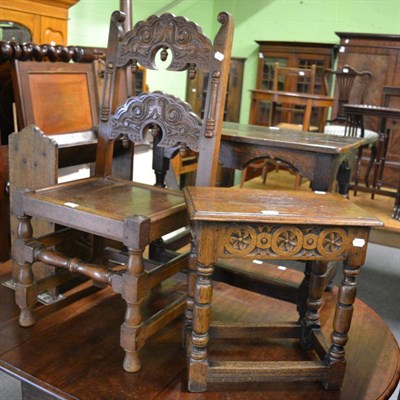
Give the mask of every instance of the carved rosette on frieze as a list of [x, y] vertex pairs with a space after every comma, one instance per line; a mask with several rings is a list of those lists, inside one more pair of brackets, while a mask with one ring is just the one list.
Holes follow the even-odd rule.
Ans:
[[153, 15], [145, 21], [141, 21], [135, 25], [134, 29], [126, 34], [123, 38], [121, 44], [119, 57], [117, 63], [118, 66], [124, 66], [132, 60], [134, 65], [139, 64], [147, 68], [156, 69], [154, 62], [154, 57], [159, 49], [163, 49], [161, 56], [164, 61], [167, 57], [167, 48], [171, 54], [172, 60], [167, 70], [180, 71], [186, 69], [192, 64], [205, 71], [209, 68], [209, 58], [214, 56], [214, 51], [213, 46], [209, 38], [203, 34], [199, 26], [183, 17], [178, 17], [167, 13], [160, 16]]
[[224, 230], [222, 243], [224, 256], [230, 255], [243, 257], [264, 256], [274, 258], [306, 258], [337, 259], [344, 255], [350, 240], [348, 232], [343, 228], [321, 226], [315, 227], [271, 225], [250, 225], [234, 224], [229, 226]]
[[115, 139], [120, 137], [125, 138], [137, 143], [143, 143], [145, 140], [145, 132], [147, 128], [153, 125], [159, 126], [162, 132], [162, 139], [158, 145], [164, 147], [172, 147], [178, 145], [184, 145], [193, 150], [198, 152], [198, 143], [200, 134], [202, 127], [202, 121], [196, 114], [192, 112], [191, 106], [177, 97], [158, 91], [151, 93], [143, 93], [136, 97], [131, 97], [121, 106], [117, 110], [115, 114], [112, 118], [112, 127], [110, 133], [110, 139]]

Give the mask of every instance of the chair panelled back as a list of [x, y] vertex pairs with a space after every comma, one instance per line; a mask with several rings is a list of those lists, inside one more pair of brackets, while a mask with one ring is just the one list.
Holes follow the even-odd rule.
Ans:
[[[199, 26], [183, 17], [178, 17], [171, 14], [150, 17], [145, 21], [138, 22], [131, 31], [124, 33], [123, 28], [124, 16], [123, 12], [115, 11], [111, 19], [109, 39], [106, 61], [99, 128], [99, 140], [96, 163], [96, 175], [110, 175], [113, 140], [120, 138], [138, 143], [144, 142], [146, 133], [150, 131], [154, 138], [154, 147], [160, 147], [163, 159], [170, 158], [181, 149], [191, 149], [199, 152], [199, 157], [196, 184], [206, 186], [215, 184], [219, 148], [230, 60], [233, 31], [233, 22], [230, 15], [224, 12], [217, 15], [221, 26], [213, 42], [203, 34]], [[211, 77], [207, 89], [204, 119], [202, 120], [193, 112], [190, 105], [173, 95], [158, 91], [128, 98], [125, 103], [113, 110], [114, 87], [117, 73], [123, 68], [130, 67], [134, 73], [139, 66], [153, 70], [158, 69], [154, 60], [159, 52], [162, 61], [171, 60], [167, 70], [172, 71], [189, 71], [189, 76], [194, 78], [197, 70], [209, 73]]]
[[286, 87], [290, 86], [292, 87], [296, 86], [298, 92], [304, 92], [312, 94], [314, 93], [315, 87], [316, 65], [314, 64], [309, 68], [302, 68], [288, 67], [280, 66], [277, 61], [274, 65], [273, 90], [286, 90]]
[[349, 65], [345, 65], [336, 70], [328, 69], [324, 70], [324, 79], [325, 93], [329, 94], [329, 89], [328, 78], [334, 76], [336, 88], [335, 94], [337, 98], [337, 112], [334, 121], [345, 121], [344, 109], [343, 106], [349, 103], [352, 91], [356, 78], [360, 77], [366, 80], [365, 81], [361, 88], [358, 101], [363, 104], [369, 82], [372, 77], [372, 73], [369, 71], [364, 71], [358, 72]]

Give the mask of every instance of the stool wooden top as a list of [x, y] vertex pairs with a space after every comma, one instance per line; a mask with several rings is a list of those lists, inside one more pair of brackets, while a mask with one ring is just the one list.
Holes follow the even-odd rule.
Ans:
[[209, 187], [185, 187], [184, 193], [189, 213], [190, 219], [202, 221], [278, 223], [283, 224], [308, 224], [331, 225], [360, 226], [372, 227], [383, 226], [382, 222], [337, 193], [314, 192], [267, 190], [242, 189], [236, 190], [231, 188]]

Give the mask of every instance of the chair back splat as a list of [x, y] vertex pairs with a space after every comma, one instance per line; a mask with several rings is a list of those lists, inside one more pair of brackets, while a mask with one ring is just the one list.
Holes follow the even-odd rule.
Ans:
[[325, 93], [329, 93], [329, 77], [335, 77], [335, 83], [337, 90], [337, 108], [335, 117], [330, 122], [338, 123], [339, 122], [345, 123], [346, 118], [344, 112], [343, 106], [349, 103], [352, 93], [353, 87], [355, 87], [356, 77], [362, 80], [358, 86], [357, 103], [363, 104], [370, 80], [372, 79], [372, 73], [369, 71], [357, 71], [349, 65], [344, 65], [336, 70], [328, 69], [324, 70], [324, 87]]
[[[232, 35], [232, 28], [228, 14], [222, 12], [218, 17], [221, 26], [213, 44], [202, 32], [198, 25], [182, 17], [176, 17], [170, 14], [165, 14], [159, 17], [153, 16], [136, 24], [132, 31], [124, 34], [122, 29], [124, 18], [123, 12], [115, 11], [112, 16], [106, 62], [105, 79], [100, 113], [99, 134], [99, 143], [96, 164], [96, 174], [104, 176], [110, 174], [110, 160], [112, 156], [112, 146], [110, 142], [119, 137], [138, 143], [144, 142], [146, 131], [150, 130], [155, 137], [160, 136], [156, 141], [157, 145], [165, 149], [164, 156], [171, 158], [179, 151], [188, 148], [199, 152], [199, 166], [197, 174], [196, 185], [215, 185], [218, 152], [227, 85], [227, 79], [221, 79], [228, 75], [230, 56], [225, 49], [231, 47]], [[208, 85], [206, 101], [206, 110], [203, 122], [193, 113], [190, 106], [176, 97], [159, 91], [152, 93], [143, 93], [137, 97], [131, 97], [113, 113], [114, 89], [116, 73], [118, 69], [130, 66], [134, 73], [139, 65], [149, 69], [157, 69], [154, 58], [161, 49], [161, 60], [173, 59], [167, 69], [171, 71], [180, 71], [189, 69], [191, 78], [196, 76], [196, 68], [213, 76]]]

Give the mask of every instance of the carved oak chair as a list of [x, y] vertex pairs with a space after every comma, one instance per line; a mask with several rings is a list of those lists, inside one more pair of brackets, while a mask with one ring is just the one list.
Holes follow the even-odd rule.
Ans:
[[[192, 225], [193, 238], [192, 253], [188, 283], [188, 298], [185, 325], [189, 392], [204, 392], [209, 382], [290, 381], [321, 381], [328, 390], [341, 389], [346, 366], [345, 351], [356, 292], [356, 278], [365, 258], [370, 227], [384, 225], [339, 194], [292, 191], [270, 191], [246, 189], [238, 190], [217, 187], [209, 188], [188, 186], [183, 189]], [[247, 313], [253, 317], [244, 316], [241, 321], [231, 322], [228, 315], [226, 320], [212, 321], [212, 279], [216, 262], [235, 259], [238, 271], [245, 268], [247, 260], [304, 260], [312, 265], [307, 294], [298, 308], [300, 318], [296, 321], [283, 321], [266, 323], [262, 316], [257, 315], [256, 306]], [[319, 313], [327, 280], [327, 261], [342, 261], [344, 278], [340, 286], [329, 347], [322, 332]], [[284, 360], [263, 360], [252, 355], [245, 360], [247, 345], [270, 339], [275, 340], [274, 345]], [[302, 360], [290, 358], [289, 346], [296, 337], [304, 351]], [[221, 351], [223, 339], [236, 340], [233, 355], [229, 353], [229, 345]]]
[[[230, 14], [220, 12], [218, 19], [221, 26], [213, 42], [203, 34], [199, 27], [185, 18], [167, 14], [153, 16], [136, 24], [132, 30], [124, 33], [123, 28], [124, 14], [115, 10], [111, 18], [98, 136], [95, 176], [31, 191], [19, 191], [14, 195], [13, 210], [19, 220], [18, 237], [15, 246], [15, 257], [20, 269], [16, 292], [16, 301], [21, 310], [19, 321], [22, 326], [31, 326], [35, 321], [33, 310], [38, 289], [54, 283], [45, 281], [35, 282], [32, 273], [32, 263], [37, 261], [86, 276], [101, 284], [108, 285], [126, 301], [127, 310], [121, 328], [121, 346], [125, 349], [124, 369], [131, 373], [141, 368], [139, 352], [146, 339], [184, 311], [184, 295], [145, 320], [142, 314], [142, 304], [154, 288], [186, 267], [188, 254], [180, 254], [163, 264], [150, 262], [144, 258], [145, 248], [165, 235], [188, 224], [187, 213], [182, 193], [164, 187], [164, 180], [170, 157], [186, 147], [199, 152], [196, 185], [213, 185], [215, 180], [233, 33], [233, 23]], [[157, 91], [129, 98], [114, 110], [113, 101], [115, 77], [122, 68], [131, 67], [134, 72], [138, 64], [146, 68], [156, 69], [155, 57], [160, 50], [162, 59], [172, 59], [167, 69], [174, 71], [189, 71], [193, 77], [197, 68], [212, 75], [207, 91], [206, 111], [203, 121], [191, 111], [191, 107], [176, 96]], [[63, 231], [41, 238], [34, 237], [30, 223], [31, 217], [43, 218], [71, 229], [75, 232], [95, 234], [100, 245], [104, 237], [125, 244], [128, 254], [124, 265], [115, 268], [99, 261], [103, 247], [98, 248], [99, 256], [95, 262], [67, 256], [55, 250], [54, 246], [68, 239], [70, 233]], [[122, 137], [124, 141], [143, 142], [148, 131], [154, 136], [153, 168], [156, 175], [156, 186], [137, 183], [110, 176], [114, 141]]]
[[[335, 81], [336, 91], [335, 95], [337, 99], [336, 112], [334, 117], [330, 120], [328, 120], [325, 129], [325, 133], [341, 135], [344, 136], [344, 127], [346, 123], [346, 118], [343, 106], [351, 101], [356, 101], [360, 104], [363, 104], [367, 91], [369, 83], [372, 78], [372, 73], [369, 71], [357, 71], [349, 65], [344, 65], [336, 70], [328, 69], [324, 70], [324, 81], [323, 79], [325, 93], [329, 93], [330, 89], [329, 81], [334, 77]], [[352, 93], [352, 89], [359, 78], [361, 81], [357, 86], [357, 93]]]
[[[359, 124], [347, 120], [344, 110], [344, 105], [350, 102], [359, 104], [363, 104], [368, 89], [369, 83], [373, 76], [370, 71], [357, 71], [349, 65], [344, 65], [336, 70], [328, 69], [324, 70], [324, 87], [325, 93], [329, 93], [329, 78], [335, 77], [335, 83], [337, 102], [335, 116], [330, 120], [328, 120], [324, 129], [324, 133], [340, 136], [363, 137], [370, 139], [370, 143], [371, 156], [369, 165], [366, 172], [366, 183], [368, 186], [368, 178], [373, 162], [376, 157], [377, 149], [378, 133], [369, 129], [364, 129], [357, 126]], [[358, 151], [356, 167], [355, 171], [356, 181], [358, 182], [361, 166], [361, 162], [363, 151], [367, 146], [361, 146]], [[348, 128], [348, 121], [352, 127], [356, 125], [356, 128]]]

